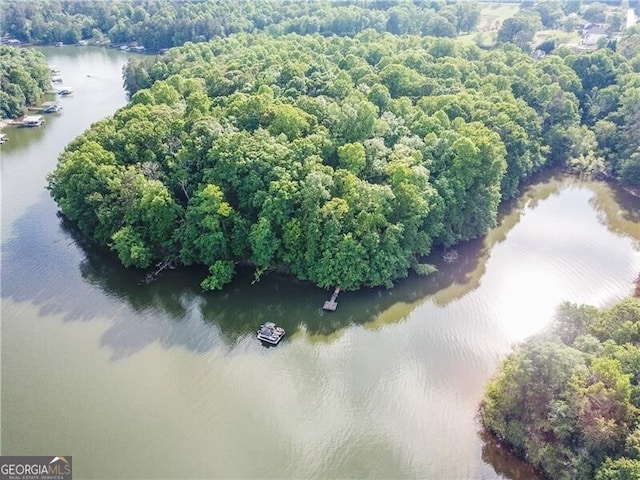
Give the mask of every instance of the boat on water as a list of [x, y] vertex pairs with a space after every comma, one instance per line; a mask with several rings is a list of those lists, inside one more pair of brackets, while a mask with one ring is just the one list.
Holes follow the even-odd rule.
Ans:
[[31, 116], [26, 116], [24, 117], [19, 125], [21, 127], [36, 127], [41, 126], [44, 122], [44, 118], [40, 115], [29, 115]]
[[62, 87], [57, 91], [58, 95], [65, 96], [71, 95], [73, 92], [74, 91], [70, 88], [66, 87]]
[[7, 135], [5, 134], [0, 134], [0, 145], [6, 143], [9, 139]]
[[260, 328], [257, 332], [257, 338], [263, 342], [273, 345], [277, 345], [286, 333], [284, 329], [278, 326], [272, 322], [265, 322]]
[[55, 113], [59, 112], [63, 109], [62, 108], [58, 103], [54, 102], [45, 102], [41, 107], [41, 112], [46, 113]]

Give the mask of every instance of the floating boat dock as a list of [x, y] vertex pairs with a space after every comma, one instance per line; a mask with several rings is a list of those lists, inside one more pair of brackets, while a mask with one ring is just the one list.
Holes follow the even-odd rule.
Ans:
[[62, 107], [56, 102], [45, 102], [39, 107], [30, 107], [29, 109], [30, 111], [34, 111], [42, 113], [56, 113], [61, 111]]
[[54, 102], [45, 102], [42, 106], [42, 112], [45, 113], [54, 113], [58, 112], [62, 110], [62, 108], [58, 103]]
[[44, 122], [44, 118], [40, 115], [32, 115], [28, 116], [25, 116], [19, 124], [18, 126], [23, 127], [36, 127], [41, 126]]
[[273, 345], [277, 345], [285, 334], [285, 330], [281, 327], [272, 322], [265, 322], [260, 328], [257, 332], [257, 338], [263, 342]]
[[324, 302], [323, 309], [323, 310], [330, 311], [335, 311], [337, 308], [337, 298], [340, 292], [340, 287], [336, 287], [333, 294], [330, 299], [330, 300]]

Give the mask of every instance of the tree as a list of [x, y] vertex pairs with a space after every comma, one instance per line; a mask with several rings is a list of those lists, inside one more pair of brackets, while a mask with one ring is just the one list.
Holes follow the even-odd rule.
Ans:
[[619, 11], [615, 11], [608, 15], [606, 19], [607, 23], [609, 24], [609, 28], [613, 31], [617, 32], [623, 29], [625, 25], [627, 14]]
[[501, 198], [500, 187], [506, 168], [505, 148], [499, 136], [479, 123], [454, 122], [454, 130], [448, 132], [429, 146], [434, 169], [439, 175], [435, 185], [443, 199], [449, 219], [443, 226], [442, 240], [445, 246], [476, 237], [480, 230], [485, 230], [495, 224], [497, 208]]
[[640, 478], [640, 461], [635, 459], [630, 459], [623, 457], [615, 460], [608, 458], [603, 464], [596, 473], [595, 480], [632, 480]]
[[211, 265], [217, 260], [229, 258], [229, 248], [228, 239], [232, 226], [232, 217], [233, 209], [225, 200], [222, 192], [219, 187], [214, 184], [208, 184], [191, 199], [187, 212], [182, 240], [182, 248], [181, 255], [184, 262], [188, 265], [195, 263]]
[[606, 20], [606, 13], [607, 7], [604, 3], [594, 2], [586, 6], [582, 14], [585, 20], [594, 23], [604, 23]]
[[457, 26], [458, 31], [463, 31], [468, 33], [476, 27], [480, 18], [480, 7], [478, 4], [467, 1], [455, 3], [456, 15], [458, 19], [456, 27]]
[[145, 268], [149, 266], [153, 257], [152, 254], [142, 238], [131, 226], [125, 226], [112, 235], [113, 244], [113, 248], [117, 253], [120, 260], [125, 267], [132, 267]]
[[435, 16], [428, 17], [424, 24], [423, 31], [424, 35], [430, 35], [436, 37], [452, 38], [456, 36], [456, 25], [447, 18], [441, 15], [433, 15]]
[[613, 455], [623, 447], [631, 426], [637, 413], [637, 409], [631, 402], [632, 387], [630, 383], [630, 375], [623, 374], [619, 360], [604, 358], [595, 358], [591, 364], [589, 376], [576, 378], [573, 387], [572, 407], [577, 413], [576, 421], [580, 428], [580, 438], [588, 453], [589, 461], [594, 470], [609, 455]]
[[341, 167], [351, 171], [356, 174], [360, 173], [364, 168], [366, 164], [366, 156], [364, 146], [360, 143], [352, 143], [343, 145], [338, 148], [338, 155]]
[[640, 25], [636, 24], [631, 27], [624, 30], [618, 39], [616, 51], [630, 60], [640, 54]]
[[315, 118], [295, 106], [285, 104], [270, 107], [265, 114], [269, 132], [273, 135], [285, 134], [290, 141], [300, 137], [309, 131], [311, 124], [315, 122]]
[[548, 29], [552, 29], [557, 27], [559, 20], [566, 14], [561, 10], [562, 5], [558, 2], [554, 1], [544, 1], [534, 4], [533, 9], [539, 14], [542, 25]]
[[330, 107], [330, 119], [332, 132], [335, 137], [341, 141], [348, 142], [360, 142], [371, 136], [377, 114], [376, 107], [370, 102], [361, 96], [357, 95], [351, 95], [345, 99], [341, 106], [334, 104]]
[[48, 187], [52, 196], [56, 201], [62, 213], [77, 224], [80, 230], [104, 243], [108, 242], [114, 232], [100, 227], [103, 223], [111, 223], [112, 206], [107, 203], [111, 193], [110, 185], [122, 174], [122, 168], [116, 164], [115, 155], [111, 152], [106, 151], [103, 147], [95, 142], [86, 142], [77, 149], [64, 151], [61, 156], [56, 171], [48, 177]]
[[624, 184], [633, 188], [640, 188], [640, 150], [637, 150], [627, 159], [622, 162], [620, 172], [620, 179]]
[[231, 281], [235, 273], [235, 266], [233, 262], [219, 260], [209, 267], [209, 276], [201, 282], [201, 287], [205, 290], [219, 290]]
[[616, 80], [615, 69], [613, 55], [603, 50], [599, 50], [592, 53], [569, 57], [565, 60], [568, 64], [576, 73], [582, 81], [583, 90], [588, 93], [595, 88], [603, 89], [613, 84]]
[[586, 333], [591, 325], [599, 318], [599, 311], [594, 307], [586, 305], [579, 305], [567, 302], [563, 302], [557, 309], [552, 323], [550, 328], [553, 333], [559, 336], [564, 344], [570, 346], [575, 342], [576, 338]]
[[421, 94], [424, 84], [424, 80], [422, 76], [415, 71], [403, 65], [395, 64], [385, 66], [380, 73], [380, 77], [383, 83], [387, 88], [392, 98], [397, 98], [403, 96], [416, 96]]
[[522, 48], [529, 42], [531, 42], [536, 31], [540, 29], [541, 25], [540, 16], [537, 12], [529, 11], [516, 16], [508, 18], [503, 22], [497, 34], [497, 41], [504, 43], [514, 43]]
[[148, 68], [147, 62], [133, 57], [128, 59], [127, 63], [123, 68], [123, 86], [131, 98], [138, 90], [151, 86], [152, 82], [147, 70]]
[[590, 332], [603, 341], [607, 339], [612, 339], [621, 344], [627, 342], [631, 342], [635, 343], [640, 341], [640, 334], [638, 329], [640, 328], [640, 300], [634, 299], [627, 299], [617, 304], [610, 309], [604, 312], [597, 322], [590, 324]]
[[577, 13], [580, 11], [582, 4], [582, 0], [563, 0], [561, 4], [562, 6], [563, 11], [565, 15], [569, 15], [573, 13]]
[[252, 226], [249, 238], [253, 255], [253, 260], [259, 269], [266, 270], [273, 268], [275, 265], [276, 255], [279, 245], [271, 224], [267, 218], [262, 217]]

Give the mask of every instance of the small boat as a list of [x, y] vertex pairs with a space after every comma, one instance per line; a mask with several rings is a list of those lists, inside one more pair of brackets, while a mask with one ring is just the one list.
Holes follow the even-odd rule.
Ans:
[[7, 135], [5, 134], [0, 134], [0, 145], [6, 143], [9, 139]]
[[58, 76], [55, 76], [51, 79], [53, 83], [62, 83], [63, 80], [62, 77]]
[[265, 322], [260, 328], [257, 332], [257, 338], [263, 342], [274, 345], [277, 345], [285, 334], [285, 330], [281, 327], [272, 322]]
[[25, 116], [22, 120], [19, 126], [24, 127], [36, 127], [41, 126], [44, 122], [44, 120], [42, 116], [38, 115], [34, 115], [32, 116]]
[[65, 96], [71, 95], [73, 92], [72, 88], [62, 87], [57, 91], [58, 95]]

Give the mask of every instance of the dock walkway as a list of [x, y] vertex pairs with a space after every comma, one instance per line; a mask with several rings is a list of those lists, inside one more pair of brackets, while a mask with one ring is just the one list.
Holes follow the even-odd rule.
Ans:
[[337, 298], [340, 292], [340, 287], [336, 287], [332, 296], [330, 300], [324, 302], [323, 309], [323, 310], [330, 311], [335, 311], [337, 307]]

